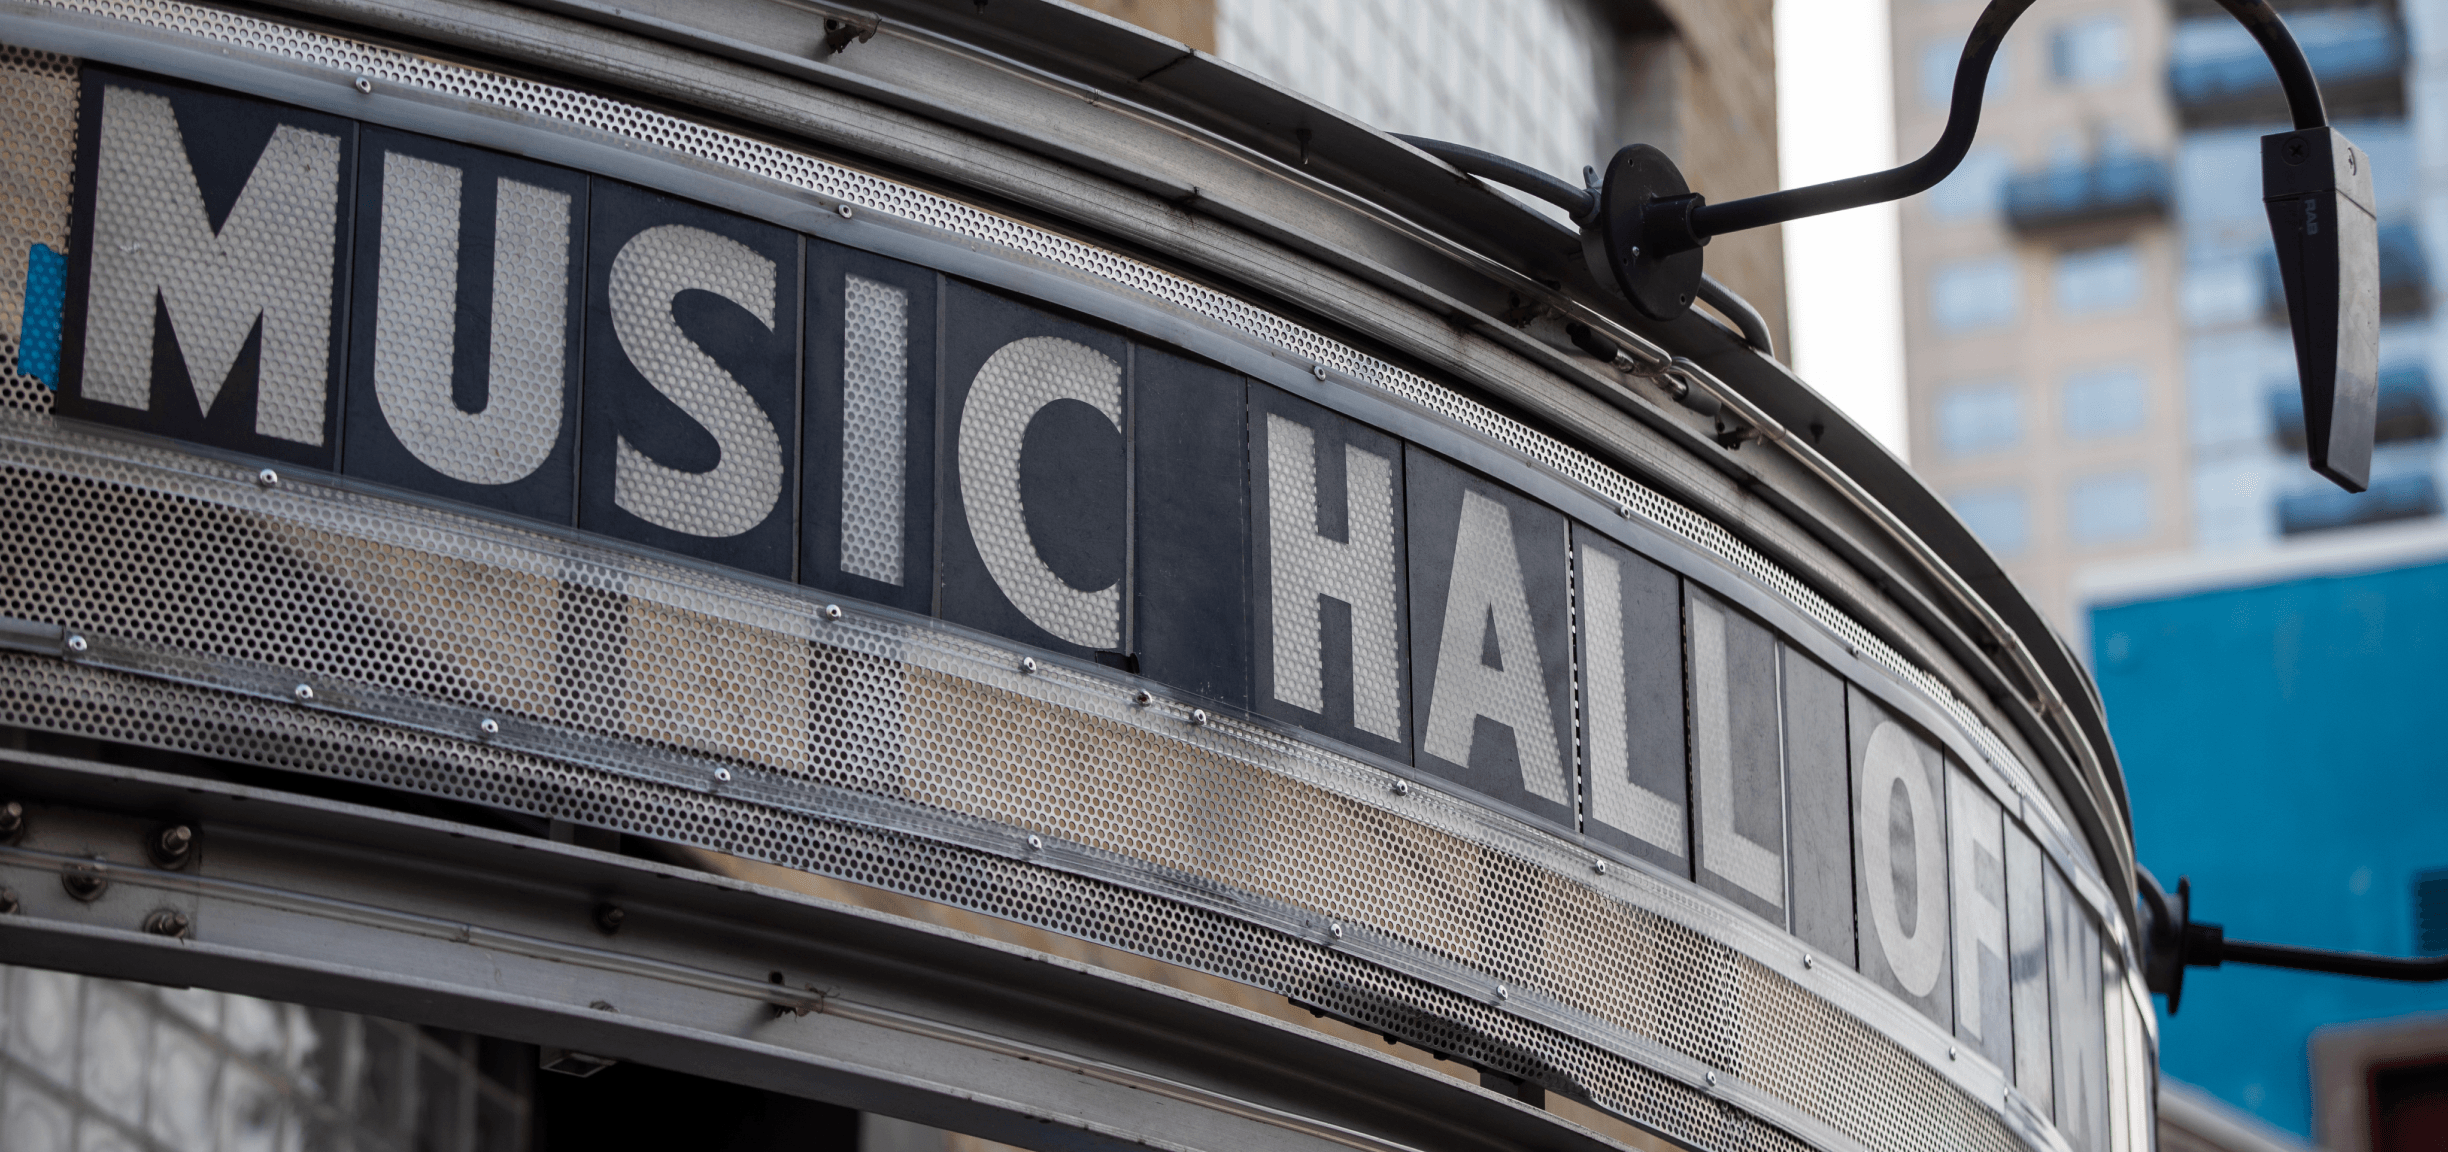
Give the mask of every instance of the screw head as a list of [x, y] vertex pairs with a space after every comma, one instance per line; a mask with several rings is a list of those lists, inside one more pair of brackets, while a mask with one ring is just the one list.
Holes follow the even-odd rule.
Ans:
[[1142, 689], [1135, 692], [1132, 697], [1134, 703], [1143, 707], [1151, 705], [1155, 698], [1150, 691]]
[[1042, 838], [1036, 834], [1030, 834], [1027, 839], [1027, 844], [1032, 851], [1041, 851], [1044, 846]]
[[849, 203], [842, 203], [837, 205], [837, 211], [840, 216], [845, 219], [851, 219], [854, 214], [854, 209]]
[[1340, 923], [1330, 923], [1329, 928], [1329, 933], [1332, 938], [1339, 940], [1343, 938], [1344, 934], [1344, 929]]
[[1318, 381], [1326, 381], [1328, 374], [1328, 368], [1321, 362], [1312, 365], [1312, 374]]
[[1391, 791], [1398, 796], [1408, 795], [1412, 787], [1409, 781], [1398, 778], [1391, 783]]
[[193, 828], [185, 824], [175, 824], [160, 829], [148, 843], [149, 855], [159, 867], [176, 869], [182, 866], [190, 859], [196, 838]]
[[353, 87], [362, 94], [370, 93], [373, 88], [373, 83], [369, 77], [359, 76], [353, 80]]
[[500, 728], [498, 720], [489, 717], [481, 720], [478, 725], [480, 732], [487, 737], [498, 735]]
[[836, 622], [841, 620], [844, 614], [843, 610], [838, 604], [827, 604], [821, 609], [822, 618], [829, 622]]
[[107, 890], [109, 883], [102, 866], [97, 863], [72, 863], [63, 867], [61, 874], [62, 888], [74, 899], [83, 903], [91, 903], [99, 899]]
[[267, 488], [276, 487], [280, 482], [281, 478], [275, 469], [267, 467], [260, 470], [256, 475], [256, 480], [259, 486]]
[[1959, 1055], [1958, 1049], [1954, 1046], [1950, 1046], [1947, 1052], [1947, 1056], [1950, 1061], [1957, 1060]]
[[297, 684], [291, 692], [295, 699], [301, 702], [312, 702], [316, 696], [315, 690], [308, 684]]
[[593, 919], [599, 930], [608, 935], [617, 933], [625, 921], [626, 915], [625, 910], [615, 904], [607, 902], [598, 905], [594, 910]]
[[1616, 510], [1619, 517], [1628, 519], [1632, 517], [1633, 513], [1632, 507], [1627, 503], [1617, 503]]
[[144, 931], [149, 934], [179, 939], [186, 937], [191, 926], [190, 918], [183, 912], [172, 909], [159, 909], [149, 915], [142, 926]]
[[87, 652], [90, 647], [89, 641], [84, 636], [77, 634], [70, 634], [65, 641], [65, 646], [69, 652], [81, 654]]
[[1717, 1072], [1710, 1071], [1705, 1074], [1705, 1081], [1709, 1086], [1714, 1087], [1718, 1081]]
[[1494, 993], [1497, 1000], [1501, 1001], [1509, 999], [1510, 992], [1507, 986], [1500, 984], [1495, 986]]
[[1802, 965], [1806, 970], [1815, 968], [1815, 957], [1810, 954], [1805, 954], [1802, 958]]
[[1204, 726], [1208, 724], [1210, 719], [1209, 715], [1204, 709], [1195, 709], [1190, 712], [1189, 721], [1193, 726]]
[[1592, 866], [1594, 874], [1602, 876], [1608, 873], [1608, 863], [1603, 859], [1593, 861]]
[[714, 770], [713, 777], [718, 782], [729, 782], [732, 777], [732, 772], [727, 768], [719, 767]]
[[1025, 673], [1033, 674], [1038, 671], [1038, 665], [1033, 657], [1023, 657], [1019, 663], [1020, 670]]

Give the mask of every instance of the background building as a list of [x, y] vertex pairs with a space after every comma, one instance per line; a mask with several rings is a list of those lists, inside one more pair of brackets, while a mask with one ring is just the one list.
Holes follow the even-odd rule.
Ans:
[[[1485, 148], [1573, 180], [1627, 143], [1650, 142], [1674, 157], [1694, 189], [1720, 201], [1777, 189], [1773, 0], [1423, 0], [1087, 0], [1087, 6], [1175, 38], [1323, 102], [1371, 127]], [[1783, 253], [1777, 228], [1765, 228], [1718, 238], [1709, 245], [1708, 271], [1759, 308], [1780, 348], [1787, 346]]]
[[[2258, 188], [2258, 136], [2285, 126], [2276, 79], [2250, 37], [2210, 0], [2112, 0], [2035, 9], [2002, 50], [1974, 153], [1954, 178], [1905, 206], [1904, 255], [1912, 459], [2061, 623], [2073, 624], [2072, 584], [2084, 566], [2145, 555], [2238, 549], [2366, 524], [2437, 515], [2440, 441], [2433, 385], [2442, 344], [2431, 323], [2425, 231], [2439, 232], [2445, 157], [2419, 143], [2442, 105], [2419, 97], [2437, 83], [2437, 5], [2281, 3], [2325, 88], [2332, 118], [2374, 157], [2383, 228], [2384, 310], [2381, 445], [2371, 493], [2348, 497], [2301, 467], [2302, 435], [2291, 348]], [[1950, 2], [1895, 5], [1899, 142], [1909, 152], [1925, 147], [1943, 124], [1956, 55], [1979, 4]]]
[[[2287, 126], [2276, 78], [2251, 38], [2211, 0], [2099, 0], [2036, 6], [2006, 40], [1971, 157], [1949, 181], [1904, 205], [1902, 237], [1912, 461], [2093, 661], [2132, 786], [2141, 856], [2167, 882], [2192, 874], [2202, 917], [2249, 938], [2397, 953], [2448, 950], [2448, 940], [2420, 938], [2409, 899], [2422, 873], [2448, 862], [2437, 828], [2439, 752], [2423, 731], [2442, 668], [2423, 647], [2440, 629], [2438, 380], [2445, 334], [2433, 323], [2427, 246], [2448, 237], [2448, 155], [2440, 141], [2448, 4], [2279, 3], [2322, 83], [2332, 120], [2373, 157], [2383, 236], [2382, 412], [2371, 492], [2349, 497], [2305, 468], [2293, 356], [2259, 186], [2259, 136]], [[2438, 1146], [2371, 1144], [2373, 1118], [2426, 1091], [2409, 1071], [2366, 1084], [2368, 1069], [2448, 1050], [2436, 1027], [2402, 1024], [2400, 1014], [2448, 1007], [2439, 991], [2249, 969], [2194, 974], [2180, 1019], [2165, 1023], [2164, 1072], [2289, 1131], [2334, 1148]], [[1914, 155], [1939, 134], [1963, 37], [1983, 5], [1966, 0], [1893, 4], [1899, 150]], [[2173, 1148], [2212, 1138], [2162, 1129]]]

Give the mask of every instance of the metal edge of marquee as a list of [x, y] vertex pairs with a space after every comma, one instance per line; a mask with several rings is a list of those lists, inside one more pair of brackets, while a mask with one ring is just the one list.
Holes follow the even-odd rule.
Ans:
[[[670, 1061], [755, 1086], [958, 1127], [1020, 1145], [1111, 1149], [1248, 1147], [1392, 1152], [1443, 1147], [1596, 1152], [1621, 1145], [1553, 1114], [1333, 1037], [1112, 970], [866, 909], [652, 862], [339, 801], [34, 753], [0, 750], [0, 770], [31, 807], [28, 824], [67, 823], [82, 852], [0, 844], [0, 877], [19, 886], [23, 909], [0, 918], [0, 949], [11, 961], [182, 987], [200, 981], [222, 990], [420, 1021], [618, 1058]], [[142, 909], [167, 902], [191, 910], [197, 923], [249, 923], [248, 947], [145, 932]], [[165, 817], [200, 821], [199, 862], [168, 871], [143, 858], [142, 837]], [[53, 880], [64, 864], [96, 863], [110, 885], [95, 904], [73, 902]], [[591, 914], [612, 900], [625, 912], [618, 936], [601, 933]], [[876, 1058], [877, 1040], [919, 1044], [897, 1064]], [[840, 1041], [807, 1035], [839, 1020], [864, 1025]], [[468, 906], [489, 904], [483, 924], [430, 911]], [[1233, 1039], [1239, 1060], [1216, 1060], [1219, 1032]], [[1105, 1035], [1137, 1027], [1138, 1045]], [[468, 876], [517, 878], [470, 887]], [[1838, 1137], [1832, 1152], [1862, 1152]]]
[[[2033, 829], [2119, 945], [2131, 950], [2122, 915], [2080, 835], [2053, 806], [2035, 797], [2019, 762], [1994, 756], [1950, 711], [1814, 617], [1672, 528], [1621, 514], [1613, 502], [1472, 431], [1355, 380], [1319, 379], [1311, 364], [1253, 336], [1231, 332], [1121, 286], [1036, 258], [959, 241], [877, 210], [848, 221], [809, 203], [804, 194], [745, 173], [713, 173], [707, 165], [646, 154], [657, 150], [590, 141], [541, 123], [519, 123], [451, 107], [464, 101], [354, 91], [348, 78], [324, 67], [286, 67], [181, 45], [173, 37], [134, 37], [108, 27], [84, 29], [86, 36], [50, 37], [41, 32], [54, 8], [25, 0], [0, 0], [0, 39], [51, 41], [31, 46], [223, 84], [313, 109], [484, 146], [650, 186], [824, 238], [1016, 291], [1101, 318], [1186, 349], [1486, 472], [1571, 514], [1582, 523], [1704, 584], [1756, 616], [1779, 621], [1781, 635], [1806, 647], [1815, 659], [1869, 688], [1932, 734], [2008, 808]], [[389, 498], [422, 501], [421, 497], [368, 486]], [[758, 577], [709, 566], [708, 570], [758, 583]], [[22, 19], [9, 8], [32, 9], [33, 19]], [[332, 476], [327, 482], [350, 486], [363, 483]]]
[[[886, 237], [897, 236], [906, 243], [931, 250], [924, 262], [940, 267], [948, 262], [945, 257], [966, 255], [969, 267], [956, 269], [966, 275], [1008, 283], [1027, 282], [1035, 293], [1052, 299], [1067, 295], [1091, 306], [1082, 309], [1110, 317], [1118, 313], [1137, 313], [1125, 321], [1129, 326], [1225, 360], [1246, 371], [1346, 410], [1373, 408], [1381, 410], [1363, 418], [1489, 471], [1504, 475], [1510, 483], [1537, 491], [1552, 504], [1583, 507], [1577, 518], [1654, 556], [1670, 552], [1683, 563], [1671, 565], [1722, 589], [1730, 589], [1755, 613], [1768, 606], [1781, 619], [1818, 626], [1783, 629], [1788, 640], [1807, 642], [1821, 661], [1857, 673], [1848, 677], [1867, 687], [1888, 688], [1888, 702], [1907, 701], [1916, 720], [1946, 741], [1961, 763], [2004, 801], [2009, 799], [1989, 773], [1998, 770], [1977, 744], [1960, 731], [1953, 718], [1932, 722], [1939, 711], [1899, 684], [1884, 669], [1857, 656], [1842, 640], [1824, 633], [1824, 627], [1747, 578], [1721, 569], [1715, 560], [1697, 561], [1698, 549], [1675, 538], [1669, 529], [1643, 529], [1637, 533], [1619, 517], [1605, 515], [1605, 502], [1511, 454], [1458, 429], [1435, 416], [1400, 407], [1384, 396], [1364, 396], [1346, 387], [1318, 386], [1307, 372], [1296, 369], [1257, 342], [1227, 336], [1206, 325], [1191, 323], [1143, 302], [1125, 299], [1125, 292], [1057, 269], [1015, 268], [1004, 257], [977, 252], [976, 248], [901, 232], [890, 224], [852, 240], [857, 246], [888, 251], [897, 246]], [[2072, 841], [2064, 827], [2047, 828], [2064, 842], [2040, 838], [2062, 865], [2075, 863], [2069, 870], [2113, 937], [2121, 941], [2121, 917], [2107, 909], [2083, 854], [2069, 850]], [[656, 169], [645, 182], [669, 187], [678, 176], [688, 183], [707, 183], [737, 188], [740, 180], [711, 177], [692, 166], [651, 159], [597, 145], [596, 150], [610, 158], [628, 157], [641, 169]], [[782, 207], [749, 208], [753, 214], [769, 218], [787, 212], [789, 226], [819, 233], [838, 229], [829, 214], [818, 212], [790, 198], [755, 192], [764, 199], [790, 201]], [[340, 97], [335, 93], [346, 81], [327, 78], [310, 83], [317, 98], [296, 102], [340, 105], [349, 116], [388, 123], [382, 115], [367, 116], [363, 99]], [[2049, 821], [2032, 819], [2031, 808], [2055, 816], [2046, 804], [2029, 804], [2018, 787], [2008, 808], [2029, 824], [2047, 827]], [[726, 197], [717, 188], [691, 189], [688, 194], [717, 202], [739, 199], [752, 193]], [[601, 172], [610, 166], [591, 158], [575, 165]], [[190, 50], [189, 54], [204, 59], [183, 64], [210, 63], [210, 54]], [[531, 144], [535, 128], [513, 129]], [[1727, 934], [1721, 926], [1709, 934], [1722, 940]], [[1789, 941], [1775, 951], [1792, 951]], [[222, 64], [242, 68], [247, 65], [233, 65], [224, 55]], [[1845, 650], [1842, 660], [1833, 655], [1840, 648]], [[90, 54], [108, 57], [108, 51]], [[1766, 955], [1755, 957], [1771, 963]]]
[[[793, 622], [795, 637], [893, 658], [1175, 739], [1249, 748], [1262, 736], [1311, 748], [1341, 770], [1298, 771], [1279, 757], [1245, 754], [1235, 758], [1360, 804], [1500, 850], [1734, 949], [1882, 1035], [1990, 1111], [2037, 1149], [2062, 1146], [2052, 1127], [2024, 1123], [2004, 1072], [1858, 973], [1841, 965], [1805, 967], [1797, 939], [1718, 896], [1627, 854], [1580, 842], [1440, 781], [1259, 717], [1217, 717], [1201, 730], [1186, 724], [1189, 702], [1160, 699], [1160, 708], [1134, 705], [1111, 670], [1047, 656], [1036, 674], [1014, 672], [1021, 652], [1007, 641], [942, 621], [864, 605], [842, 621], [818, 623], [815, 591], [769, 580], [738, 591], [701, 587], [691, 609], [757, 627]], [[1611, 1051], [1698, 1090], [1708, 1091], [1837, 1152], [1852, 1143], [1794, 1106], [1721, 1072], [1713, 1085], [1701, 1063], [1582, 1012], [1521, 990], [1500, 997], [1496, 978], [1365, 930], [1332, 937], [1323, 915], [1202, 879], [1185, 882], [1156, 865], [1002, 824], [782, 778], [717, 759], [565, 730], [545, 722], [231, 658], [194, 656], [87, 632], [83, 652], [70, 652], [64, 631], [53, 624], [50, 655], [73, 664], [531, 755], [657, 785], [740, 799], [786, 812], [896, 831], [1066, 872], [1205, 909], [1347, 953]], [[558, 537], [493, 522], [459, 508], [285, 475], [279, 490], [265, 491], [235, 463], [222, 475], [207, 465], [186, 470], [190, 491], [222, 487], [232, 499], [219, 502], [302, 523], [298, 500], [335, 505], [357, 519], [408, 505], [421, 522], [398, 527], [427, 547], [480, 534], [488, 544], [532, 548], [544, 539], [631, 576], [630, 593], [656, 600], [648, 584], [684, 592], [702, 579], [701, 565], [590, 536]], [[143, 433], [50, 429], [51, 451], [91, 455], [122, 467], [170, 468], [183, 445], [138, 446]], [[1423, 815], [1421, 787], [1433, 789], [1444, 811]], [[105, 451], [115, 443], [158, 457], [142, 461]], [[1617, 865], [1601, 878], [1586, 867], [1593, 853]], [[1413, 783], [1413, 798], [1395, 802], [1397, 778]], [[500, 717], [500, 732], [483, 734], [481, 721]], [[299, 683], [315, 689], [311, 703], [297, 700]], [[0, 444], [32, 442], [24, 432]]]

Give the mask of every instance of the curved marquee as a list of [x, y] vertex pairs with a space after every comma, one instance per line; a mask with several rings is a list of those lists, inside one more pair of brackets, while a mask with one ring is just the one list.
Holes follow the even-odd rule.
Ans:
[[19, 640], [0, 659], [0, 722], [436, 795], [786, 866], [1036, 926], [1259, 987], [1319, 1013], [1598, 1108], [1697, 1148], [2148, 1148], [2151, 1031], [2096, 864], [2010, 750], [1947, 686], [1728, 532], [1502, 411], [1263, 309], [1093, 245], [807, 155], [610, 99], [197, 6], [98, 2], [0, 11], [0, 101], [12, 112], [0, 239], [27, 270], [0, 431], [0, 611]]

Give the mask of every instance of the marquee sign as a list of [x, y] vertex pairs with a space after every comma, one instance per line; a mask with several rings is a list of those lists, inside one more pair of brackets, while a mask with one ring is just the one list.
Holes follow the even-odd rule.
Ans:
[[2068, 877], [2002, 799], [1901, 707], [1893, 684], [1856, 683], [1728, 593], [1730, 575], [1698, 572], [1416, 440], [1098, 318], [607, 176], [193, 84], [87, 64], [81, 71], [71, 226], [57, 314], [56, 414], [357, 480], [379, 491], [680, 556], [721, 570], [953, 625], [1281, 728], [1694, 884], [1796, 937], [1795, 948], [1856, 970], [1998, 1067], [2084, 1149], [2106, 1149], [2111, 1120], [2102, 980], [2122, 980]]

